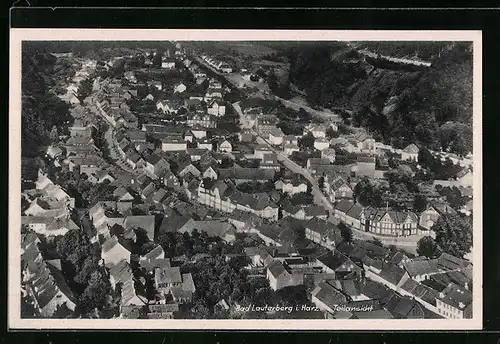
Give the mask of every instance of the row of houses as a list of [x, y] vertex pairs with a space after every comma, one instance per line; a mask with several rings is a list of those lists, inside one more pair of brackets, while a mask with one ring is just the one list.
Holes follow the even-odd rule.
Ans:
[[38, 245], [42, 242], [34, 231], [28, 231], [22, 235], [21, 244], [21, 263], [22, 281], [21, 289], [27, 300], [39, 315], [43, 317], [51, 317], [62, 307], [66, 306], [69, 310], [74, 311], [77, 305], [77, 298], [68, 286], [62, 273], [61, 263], [60, 259], [44, 259]]
[[236, 189], [234, 184], [229, 180], [218, 180], [210, 185], [200, 184], [197, 191], [199, 203], [204, 204], [221, 212], [230, 213], [237, 209], [255, 214], [265, 219], [278, 220], [278, 205], [272, 201], [267, 193], [260, 193], [246, 194]]
[[226, 62], [220, 61], [212, 57], [205, 55], [204, 55], [200, 58], [204, 61], [209, 65], [219, 71], [223, 73], [232, 73], [233, 70], [231, 66]]

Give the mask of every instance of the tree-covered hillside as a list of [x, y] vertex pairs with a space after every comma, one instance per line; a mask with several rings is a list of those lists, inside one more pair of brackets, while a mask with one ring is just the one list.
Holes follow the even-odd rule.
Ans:
[[21, 121], [21, 144], [22, 156], [27, 157], [33, 157], [38, 155], [40, 149], [49, 144], [51, 140], [51, 132], [54, 126], [59, 130], [65, 122], [70, 120], [69, 109], [68, 104], [62, 101], [51, 89], [55, 84], [54, 77], [59, 73], [75, 73], [68, 70], [67, 66], [61, 66], [56, 63], [57, 58], [51, 54], [34, 52], [29, 49], [23, 49], [22, 56], [22, 98]]
[[460, 154], [466, 154], [472, 150], [472, 50], [470, 44], [459, 42], [433, 42], [429, 45], [419, 42], [374, 43], [356, 46], [359, 48], [374, 49], [375, 53], [397, 57], [423, 59], [432, 63], [430, 68], [388, 62], [365, 58], [355, 49], [344, 43], [336, 43], [332, 45], [309, 46], [290, 49], [287, 53], [290, 63], [289, 81], [306, 92], [308, 102], [314, 106], [344, 108], [353, 112], [352, 124], [366, 127], [376, 138], [400, 148], [412, 143], [423, 145], [431, 149], [444, 149]]

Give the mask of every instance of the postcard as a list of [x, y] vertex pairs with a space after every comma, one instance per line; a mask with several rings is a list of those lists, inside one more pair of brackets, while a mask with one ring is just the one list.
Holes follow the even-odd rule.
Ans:
[[125, 329], [328, 330], [381, 330], [482, 329], [482, 55], [481, 31], [241, 30], [10, 29], [9, 189], [9, 278], [8, 309], [10, 329]]

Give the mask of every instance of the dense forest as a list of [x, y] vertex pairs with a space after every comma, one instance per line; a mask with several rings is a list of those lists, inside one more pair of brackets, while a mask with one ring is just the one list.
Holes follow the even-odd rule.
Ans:
[[377, 53], [406, 58], [424, 60], [432, 63], [432, 67], [419, 67], [393, 63], [375, 62], [362, 56], [357, 50], [341, 42], [333, 45], [299, 46], [288, 49], [286, 53], [290, 63], [289, 81], [300, 89], [305, 91], [307, 100], [311, 105], [329, 108], [342, 108], [352, 111], [352, 118], [348, 119], [352, 125], [366, 127], [376, 138], [401, 149], [410, 143], [414, 143], [436, 150], [442, 149], [465, 155], [472, 150], [472, 50], [470, 44], [459, 42], [433, 42], [433, 44], [423, 44], [419, 42], [397, 42], [389, 44], [379, 42], [359, 46], [363, 48], [373, 49]]
[[55, 134], [62, 126], [62, 124], [71, 119], [69, 112], [69, 105], [61, 100], [51, 89], [56, 85], [55, 78], [68, 74], [73, 74], [74, 72], [71, 65], [57, 63], [57, 58], [50, 54], [37, 52], [30, 49], [23, 49], [22, 56], [22, 90], [21, 131], [21, 148], [23, 157], [33, 157], [38, 155], [40, 149], [49, 144], [51, 140], [51, 136], [54, 126], [57, 128]]

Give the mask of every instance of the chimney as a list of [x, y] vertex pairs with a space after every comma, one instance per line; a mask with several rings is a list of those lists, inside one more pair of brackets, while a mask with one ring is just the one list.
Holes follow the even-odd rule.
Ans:
[[465, 308], [465, 304], [461, 302], [459, 302], [459, 308], [461, 309]]
[[445, 296], [443, 292], [440, 292], [439, 294], [439, 298], [444, 298], [444, 296]]

